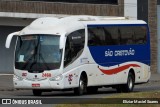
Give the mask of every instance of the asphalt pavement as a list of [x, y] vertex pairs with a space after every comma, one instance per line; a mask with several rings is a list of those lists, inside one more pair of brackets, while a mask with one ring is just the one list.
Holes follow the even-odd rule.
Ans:
[[[61, 92], [63, 93], [57, 92], [50, 92], [46, 93], [42, 96], [38, 97], [37, 96], [33, 96], [31, 91], [29, 90], [14, 90], [13, 85], [13, 75], [9, 74], [5, 75], [0, 74], [0, 98], [65, 98], [67, 101], [67, 98], [103, 98], [107, 96], [109, 96], [115, 94], [119, 94], [114, 91], [116, 90], [111, 89], [105, 90], [107, 89], [102, 89], [96, 94], [87, 94], [83, 96], [76, 96], [71, 92]], [[159, 87], [160, 81], [160, 74], [152, 74], [150, 79], [149, 83], [142, 85], [136, 85], [138, 86], [134, 88], [135, 92], [143, 91], [160, 90], [160, 85]], [[4, 105], [0, 105], [0, 107], [30, 107], [31, 105]], [[45, 104], [43, 105], [32, 105], [33, 107], [55, 107], [55, 104]], [[64, 102], [63, 100], [62, 102]]]
[[[13, 74], [0, 74], [0, 91], [10, 91], [14, 90], [13, 85]], [[151, 77], [149, 82], [152, 82], [150, 83], [155, 82], [160, 82], [160, 74], [154, 73], [155, 74], [151, 74]]]

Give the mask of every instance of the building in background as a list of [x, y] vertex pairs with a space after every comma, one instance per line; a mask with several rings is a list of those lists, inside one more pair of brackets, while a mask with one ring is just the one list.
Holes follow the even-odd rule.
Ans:
[[149, 23], [150, 27], [151, 37], [152, 62], [152, 72], [155, 72], [160, 71], [160, 69], [157, 65], [159, 64], [160, 58], [159, 59], [160, 55], [158, 48], [158, 41], [156, 40], [159, 40], [157, 34], [157, 22], [159, 22], [157, 19], [157, 13], [158, 11], [160, 15], [160, 10], [157, 11], [158, 6], [160, 0], [107, 0], [1, 0], [0, 3], [0, 38], [1, 36], [0, 43], [0, 73], [11, 73], [13, 72], [13, 68], [14, 48], [16, 38], [12, 41], [12, 45], [10, 49], [6, 49], [5, 46], [5, 41], [8, 34], [15, 31], [20, 30], [24, 27], [30, 23], [35, 19], [40, 17], [51, 16], [77, 15], [87, 15], [108, 16], [122, 16], [129, 17], [132, 19], [140, 19], [144, 20]]

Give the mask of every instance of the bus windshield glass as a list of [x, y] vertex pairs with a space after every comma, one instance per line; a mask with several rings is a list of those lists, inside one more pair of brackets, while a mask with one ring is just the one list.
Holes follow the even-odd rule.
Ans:
[[59, 49], [60, 36], [54, 35], [45, 35], [47, 34], [41, 35], [41, 34], [39, 35], [29, 35], [19, 36], [18, 38], [15, 55], [15, 68], [18, 69], [23, 70], [27, 70], [31, 72], [37, 71], [42, 72], [45, 70], [52, 70], [57, 69], [60, 67], [61, 61], [62, 51], [63, 50]]

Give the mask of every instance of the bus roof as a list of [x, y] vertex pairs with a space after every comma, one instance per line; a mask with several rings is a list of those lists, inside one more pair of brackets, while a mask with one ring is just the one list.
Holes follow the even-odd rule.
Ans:
[[123, 17], [111, 17], [89, 16], [85, 16], [81, 15], [83, 16], [74, 16], [66, 17], [62, 18], [50, 17], [41, 18], [37, 19], [34, 21], [29, 25], [23, 29], [20, 33], [20, 35], [37, 34], [53, 34], [58, 35], [67, 34], [76, 30], [84, 28], [89, 25], [96, 25], [119, 24], [145, 24], [147, 23], [141, 20], [130, 20]]

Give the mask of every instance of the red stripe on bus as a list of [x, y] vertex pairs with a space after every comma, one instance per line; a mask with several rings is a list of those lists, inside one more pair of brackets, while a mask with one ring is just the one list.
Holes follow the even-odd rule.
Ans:
[[135, 64], [127, 64], [129, 65], [125, 65], [117, 68], [106, 70], [99, 68], [104, 74], [111, 75], [121, 72], [131, 67], [141, 67], [139, 65]]

